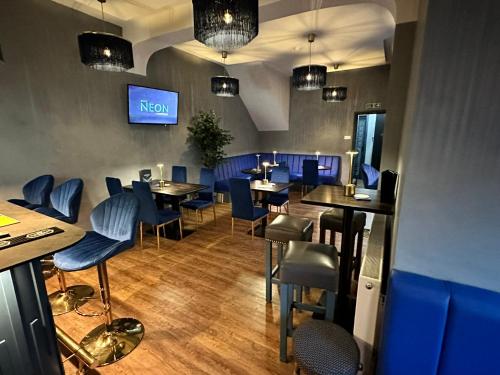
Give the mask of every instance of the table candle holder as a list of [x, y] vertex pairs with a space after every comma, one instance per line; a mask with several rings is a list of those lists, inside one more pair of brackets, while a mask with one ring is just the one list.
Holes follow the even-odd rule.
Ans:
[[260, 154], [256, 154], [257, 160], [257, 164], [256, 171], [259, 172], [260, 172], [260, 156], [261, 156]]
[[268, 184], [269, 182], [267, 178], [267, 168], [270, 164], [270, 163], [266, 161], [267, 162], [263, 162], [262, 164], [264, 167], [264, 179], [262, 180], [262, 184]]
[[349, 175], [348, 182], [344, 187], [344, 195], [350, 197], [354, 196], [356, 191], [356, 185], [352, 183], [353, 175], [352, 177], [353, 171], [353, 157], [359, 153], [355, 150], [352, 150], [345, 153], [350, 156], [349, 167]]
[[320, 153], [319, 151], [316, 151], [315, 154], [318, 161], [319, 161], [319, 157]]
[[160, 172], [160, 179], [159, 184], [160, 188], [164, 188], [164, 185], [165, 183], [163, 179], [163, 170], [164, 164], [162, 163], [158, 163], [157, 166], [159, 168]]
[[273, 151], [273, 165], [277, 165], [276, 161], [276, 157], [277, 151]]

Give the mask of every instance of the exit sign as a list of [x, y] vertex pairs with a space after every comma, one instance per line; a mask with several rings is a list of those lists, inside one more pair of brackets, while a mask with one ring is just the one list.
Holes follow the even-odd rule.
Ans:
[[380, 103], [367, 103], [365, 106], [366, 109], [380, 109], [382, 108], [382, 104]]

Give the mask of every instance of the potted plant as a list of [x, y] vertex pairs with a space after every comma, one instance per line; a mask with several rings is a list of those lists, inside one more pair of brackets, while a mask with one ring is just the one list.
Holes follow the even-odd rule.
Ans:
[[221, 119], [217, 117], [214, 111], [210, 110], [211, 111], [201, 111], [191, 119], [191, 126], [188, 126], [189, 135], [187, 141], [200, 150], [201, 154], [201, 160], [204, 166], [208, 168], [214, 168], [221, 162], [225, 155], [224, 146], [229, 145], [234, 138], [231, 134], [229, 130], [222, 129], [219, 125]]

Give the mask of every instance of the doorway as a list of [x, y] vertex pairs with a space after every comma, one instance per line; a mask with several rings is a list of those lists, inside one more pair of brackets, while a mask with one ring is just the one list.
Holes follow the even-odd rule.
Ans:
[[353, 177], [356, 179], [361, 179], [361, 165], [366, 164], [370, 165], [380, 171], [381, 157], [384, 131], [385, 115], [385, 111], [376, 111], [372, 112], [359, 112], [355, 113], [354, 120], [353, 149], [359, 152], [353, 161]]

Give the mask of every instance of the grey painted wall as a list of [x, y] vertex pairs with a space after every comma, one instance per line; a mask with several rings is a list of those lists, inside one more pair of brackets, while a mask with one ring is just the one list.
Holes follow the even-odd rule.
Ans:
[[384, 133], [384, 140], [381, 163], [381, 170], [391, 169], [396, 170], [398, 165], [399, 151], [405, 114], [408, 89], [412, 63], [415, 35], [417, 24], [415, 21], [396, 25], [394, 40], [394, 45], [387, 91], [387, 112]]
[[[103, 177], [109, 175], [120, 177], [125, 183], [137, 177], [137, 170], [146, 167], [153, 167], [159, 162], [166, 163], [169, 175], [172, 164], [187, 165], [190, 179], [197, 181], [200, 166], [197, 155], [186, 146], [187, 126], [192, 115], [199, 110], [213, 109], [224, 119], [223, 126], [231, 130], [236, 139], [226, 151], [230, 154], [244, 153], [257, 149], [258, 133], [246, 109], [239, 98], [227, 99], [218, 98], [210, 93], [210, 76], [223, 73], [222, 67], [172, 49], [158, 51], [150, 60], [147, 77], [124, 73], [112, 73], [92, 71], [80, 64], [76, 34], [86, 30], [103, 28], [99, 20], [46, 0], [2, 1], [0, 8], [0, 41], [6, 63], [0, 66], [0, 200], [20, 196], [23, 182], [43, 173], [53, 173], [58, 182], [71, 177], [83, 177], [85, 185], [80, 222], [86, 225], [90, 209], [107, 196]], [[155, 86], [180, 92], [180, 124], [176, 127], [141, 127], [127, 124], [126, 83]], [[107, 31], [119, 33], [119, 28], [109, 25]]]
[[[387, 85], [389, 74], [389, 65], [370, 68], [329, 73], [327, 79], [327, 85], [348, 86], [348, 96], [344, 102], [336, 103], [327, 103], [322, 100], [322, 90], [306, 91], [301, 91], [291, 88], [290, 109], [290, 124], [289, 131], [259, 132], [259, 139], [262, 151], [269, 152], [276, 150], [283, 152], [313, 153], [319, 151], [324, 154], [338, 154], [343, 156], [343, 163], [342, 170], [347, 171], [345, 152], [351, 148], [352, 141], [344, 139], [344, 135], [353, 135], [354, 111], [365, 111], [365, 104], [371, 102], [381, 102], [384, 109], [385, 105]], [[347, 173], [342, 173], [342, 179], [344, 183], [347, 178]]]
[[500, 116], [500, 102], [496, 93], [500, 92], [500, 76], [498, 72], [500, 57], [500, 4], [497, 0], [482, 1], [480, 6], [475, 2], [467, 0], [424, 0], [422, 4], [422, 13], [420, 17], [401, 155], [402, 184], [398, 200], [398, 225], [395, 262], [395, 268], [500, 291], [499, 267], [500, 263], [500, 232], [499, 227], [500, 201], [497, 197], [500, 183], [500, 128], [497, 123]]

